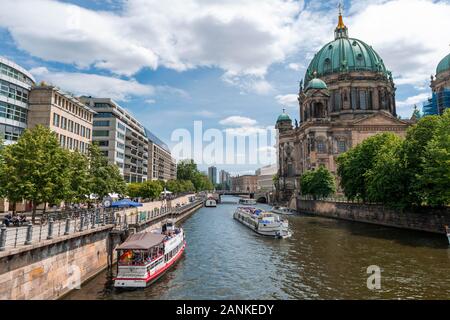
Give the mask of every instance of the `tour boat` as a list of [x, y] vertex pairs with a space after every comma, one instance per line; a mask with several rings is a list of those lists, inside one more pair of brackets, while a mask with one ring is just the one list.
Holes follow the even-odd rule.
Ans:
[[274, 206], [271, 211], [272, 212], [277, 214], [286, 215], [294, 215], [295, 213], [295, 211], [291, 209], [284, 207], [282, 207]]
[[205, 207], [217, 207], [217, 201], [215, 199], [209, 198], [211, 199], [207, 199], [205, 202]]
[[254, 199], [250, 199], [243, 198], [239, 199], [239, 204], [244, 205], [256, 205], [256, 200]]
[[450, 228], [447, 226], [445, 226], [447, 236], [449, 244], [450, 244]]
[[287, 238], [292, 235], [290, 230], [288, 221], [284, 221], [280, 216], [271, 212], [266, 212], [255, 208], [243, 207], [239, 207], [235, 212], [233, 216], [234, 218], [257, 233], [261, 235], [273, 237], [278, 238]]
[[122, 244], [116, 249], [118, 253], [117, 275], [114, 279], [114, 286], [117, 288], [143, 288], [148, 286], [159, 278], [180, 259], [186, 247], [185, 236], [182, 228], [176, 228], [172, 221], [169, 221], [163, 225], [161, 229], [155, 232], [145, 232], [133, 234]]

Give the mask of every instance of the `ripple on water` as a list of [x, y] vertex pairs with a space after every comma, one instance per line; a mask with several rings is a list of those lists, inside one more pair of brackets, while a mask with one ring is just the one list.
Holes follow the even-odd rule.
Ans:
[[[144, 290], [121, 292], [114, 291], [105, 271], [80, 289], [68, 295], [66, 299], [344, 299], [448, 299], [450, 287], [450, 251], [445, 238], [414, 232], [315, 217], [301, 216], [288, 217], [294, 234], [290, 239], [278, 240], [261, 237], [231, 218], [237, 205], [224, 204], [214, 208], [202, 208], [183, 224], [187, 239], [186, 254], [179, 263], [155, 284]], [[378, 291], [367, 290], [367, 266], [378, 265], [382, 271], [382, 289]]]

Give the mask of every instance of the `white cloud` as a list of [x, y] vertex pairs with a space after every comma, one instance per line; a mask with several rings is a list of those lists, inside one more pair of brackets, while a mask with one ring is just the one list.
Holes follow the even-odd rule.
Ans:
[[279, 104], [280, 104], [287, 107], [299, 107], [298, 96], [297, 94], [288, 94], [286, 95], [277, 95], [275, 98]]
[[243, 127], [247, 127], [252, 126], [257, 124], [257, 121], [253, 119], [247, 117], [237, 116], [231, 116], [227, 118], [220, 121], [219, 123], [222, 125]]
[[416, 0], [399, 0], [391, 1], [375, 0], [369, 1], [365, 0], [365, 6], [359, 5], [355, 8], [361, 10], [346, 21], [349, 27], [350, 36], [358, 38], [373, 46], [383, 59], [388, 69], [392, 71], [397, 85], [407, 84], [422, 85], [429, 81], [430, 74], [434, 74], [438, 63], [449, 51], [448, 44], [450, 25], [450, 3], [446, 1]]
[[147, 99], [145, 102], [148, 104], [155, 104], [156, 102], [156, 100], [154, 99]]
[[299, 63], [289, 63], [287, 67], [292, 70], [297, 71], [298, 71], [302, 70], [306, 68], [303, 64]]
[[431, 93], [422, 93], [417, 95], [409, 97], [406, 99], [401, 101], [397, 101], [396, 103], [397, 107], [401, 108], [414, 106], [415, 105], [420, 104], [430, 97]]
[[49, 72], [49, 70], [44, 67], [38, 67], [29, 71], [41, 81], [44, 81], [59, 87], [63, 90], [78, 95], [85, 95], [99, 97], [108, 97], [120, 101], [125, 101], [131, 96], [149, 96], [155, 93], [155, 88], [151, 86], [141, 84], [133, 80], [124, 80], [112, 77], [103, 76], [94, 74], [61, 72]]

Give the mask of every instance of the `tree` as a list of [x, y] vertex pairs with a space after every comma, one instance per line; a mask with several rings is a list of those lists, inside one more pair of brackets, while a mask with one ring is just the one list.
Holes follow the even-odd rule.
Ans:
[[115, 165], [108, 163], [108, 159], [102, 154], [98, 146], [94, 144], [89, 147], [89, 171], [91, 179], [90, 184], [90, 191], [100, 199], [102, 199], [110, 193], [124, 194], [127, 189], [126, 183], [120, 173], [119, 168]]
[[130, 183], [127, 185], [127, 189], [126, 193], [129, 197], [134, 198], [138, 198], [142, 196], [141, 191], [141, 184], [139, 183]]
[[32, 221], [35, 222], [36, 209], [39, 204], [55, 203], [64, 199], [69, 188], [69, 163], [67, 155], [60, 146], [55, 134], [51, 132], [48, 128], [42, 126], [38, 126], [31, 130], [25, 130], [24, 134], [20, 137], [17, 143], [4, 148], [2, 155], [4, 163], [2, 171], [0, 175], [0, 183], [3, 187], [4, 194], [11, 202], [17, 202], [24, 199], [32, 201], [33, 208], [32, 217]]
[[335, 180], [333, 175], [328, 169], [323, 166], [321, 166], [316, 170], [309, 171], [302, 175], [300, 179], [300, 185], [302, 194], [307, 195], [311, 195], [315, 199], [322, 197], [322, 198], [330, 196], [336, 192]]
[[[420, 172], [416, 174], [417, 184], [417, 189], [421, 190], [422, 194], [422, 199], [432, 206], [442, 206], [450, 204], [450, 109], [447, 109], [444, 114], [440, 117], [438, 122], [435, 128], [435, 132], [432, 138], [427, 143], [420, 162]], [[426, 116], [423, 120], [428, 119]]]
[[420, 182], [418, 177], [423, 175], [423, 171], [425, 162], [425, 155], [428, 143], [434, 138], [436, 130], [440, 122], [440, 116], [426, 116], [418, 121], [418, 123], [409, 128], [401, 150], [401, 160], [403, 164], [403, 171], [404, 175], [403, 180], [405, 190], [402, 195], [404, 204], [406, 203], [419, 206], [427, 202], [425, 198], [424, 199], [423, 180]]
[[146, 199], [150, 199], [153, 200], [159, 197], [160, 196], [163, 189], [161, 185], [158, 181], [146, 181], [141, 184], [141, 196]]
[[69, 164], [69, 168], [68, 177], [69, 185], [64, 200], [68, 203], [81, 203], [85, 201], [90, 194], [90, 186], [89, 164], [89, 160], [86, 155], [82, 154], [77, 151], [71, 152], [65, 150]]
[[178, 163], [177, 168], [177, 179], [180, 180], [188, 180], [193, 181], [198, 173], [197, 164], [193, 161], [195, 160], [189, 159], [191, 160], [182, 160]]
[[367, 186], [367, 197], [370, 202], [380, 202], [396, 208], [403, 208], [409, 205], [405, 200], [404, 196], [407, 191], [407, 186], [405, 183], [405, 175], [404, 166], [402, 160], [401, 152], [403, 144], [403, 139], [395, 135], [391, 135], [380, 148], [375, 156], [373, 167], [364, 174]]
[[368, 188], [366, 180], [366, 172], [372, 169], [375, 163], [375, 159], [378, 152], [387, 141], [392, 140], [393, 133], [382, 133], [368, 138], [352, 149], [340, 155], [337, 159], [338, 170], [337, 170], [342, 188], [347, 198], [352, 199], [361, 199], [365, 202], [368, 198]]

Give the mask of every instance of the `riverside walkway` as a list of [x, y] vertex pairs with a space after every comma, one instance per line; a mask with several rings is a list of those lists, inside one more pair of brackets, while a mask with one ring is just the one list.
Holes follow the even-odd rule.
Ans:
[[56, 241], [65, 237], [85, 233], [91, 231], [109, 229], [117, 231], [123, 231], [134, 225], [149, 224], [154, 221], [160, 220], [164, 218], [176, 218], [185, 212], [202, 203], [202, 200], [196, 200], [192, 202], [176, 208], [164, 207], [156, 208], [146, 211], [140, 211], [136, 209], [118, 209], [103, 208], [91, 210], [77, 211], [77, 215], [67, 214], [66, 218], [55, 221], [51, 219], [45, 224], [33, 225], [30, 221], [26, 226], [18, 227], [7, 227], [3, 224], [0, 228], [0, 252], [5, 252], [49, 241]]

